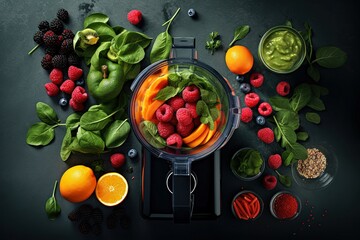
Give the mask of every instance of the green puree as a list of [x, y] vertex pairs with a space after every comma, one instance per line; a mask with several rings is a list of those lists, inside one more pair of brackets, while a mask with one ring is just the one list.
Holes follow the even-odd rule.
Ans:
[[263, 57], [265, 61], [271, 68], [283, 70], [288, 70], [292, 68], [297, 62], [301, 57], [302, 44], [300, 38], [293, 33], [286, 30], [281, 30], [283, 31], [278, 31], [274, 32], [267, 37], [264, 43], [264, 46], [262, 52]]

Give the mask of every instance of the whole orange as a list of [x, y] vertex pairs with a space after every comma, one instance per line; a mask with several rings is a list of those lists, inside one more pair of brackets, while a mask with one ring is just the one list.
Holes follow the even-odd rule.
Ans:
[[253, 56], [248, 48], [244, 46], [239, 45], [235, 45], [227, 50], [225, 57], [225, 61], [228, 68], [232, 73], [236, 74], [241, 75], [245, 74], [250, 71], [253, 65], [254, 60]]
[[62, 197], [71, 202], [80, 202], [84, 201], [89, 198], [94, 191], [96, 187], [96, 182], [97, 184], [96, 178], [92, 169], [86, 166], [82, 165], [77, 165], [70, 168], [64, 172], [61, 178], [59, 187]]

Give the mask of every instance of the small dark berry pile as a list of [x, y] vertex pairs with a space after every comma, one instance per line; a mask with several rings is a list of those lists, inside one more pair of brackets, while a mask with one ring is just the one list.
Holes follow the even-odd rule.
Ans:
[[40, 46], [44, 48], [45, 52], [45, 56], [41, 59], [41, 66], [46, 70], [50, 71], [55, 68], [64, 69], [71, 65], [80, 67], [81, 63], [81, 59], [75, 54], [73, 47], [73, 43], [74, 33], [69, 29], [65, 28], [64, 23], [68, 22], [69, 18], [68, 12], [64, 9], [59, 9], [57, 13], [57, 18], [55, 18], [49, 22], [46, 20], [41, 21], [38, 26], [38, 31], [34, 34], [33, 38], [34, 42], [38, 44], [34, 49], [29, 52], [30, 55], [35, 49]]
[[119, 225], [124, 229], [128, 229], [130, 226], [131, 222], [129, 217], [125, 212], [124, 208], [122, 207], [117, 206], [113, 208], [113, 210], [108, 216], [106, 220], [106, 224], [108, 228], [108, 229], [112, 229], [116, 228], [117, 224], [121, 224]]
[[96, 235], [97, 235], [101, 234], [102, 230], [101, 226], [104, 220], [104, 216], [102, 211], [99, 207], [93, 208], [91, 205], [87, 204], [83, 204], [68, 214], [68, 218], [70, 221], [78, 223], [78, 228], [81, 233], [86, 234], [92, 233]]

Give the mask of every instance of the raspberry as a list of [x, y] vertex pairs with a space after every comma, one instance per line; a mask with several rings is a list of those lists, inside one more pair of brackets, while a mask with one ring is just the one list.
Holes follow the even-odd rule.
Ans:
[[241, 109], [241, 111], [240, 120], [245, 123], [247, 123], [251, 121], [253, 117], [253, 112], [250, 107], [245, 107]]
[[185, 102], [197, 102], [200, 98], [200, 91], [198, 87], [194, 85], [190, 85], [186, 87], [185, 88], [182, 92], [182, 96]]
[[179, 122], [176, 126], [177, 133], [183, 137], [185, 137], [191, 134], [193, 130], [194, 127], [194, 123], [192, 122], [188, 125], [184, 125], [180, 123]]
[[264, 102], [260, 104], [258, 108], [258, 111], [260, 115], [265, 116], [269, 116], [272, 112], [272, 108], [270, 104], [266, 102]]
[[264, 76], [262, 74], [258, 73], [252, 73], [250, 77], [250, 83], [253, 87], [257, 88], [261, 86], [262, 86], [262, 85], [264, 81]]
[[274, 132], [269, 128], [263, 128], [259, 130], [257, 134], [258, 138], [265, 143], [269, 144], [273, 142], [274, 140]]
[[161, 122], [169, 122], [173, 118], [174, 112], [172, 108], [167, 104], [163, 104], [156, 110], [155, 114], [157, 119]]
[[176, 111], [176, 119], [177, 119], [179, 124], [186, 125], [188, 125], [192, 123], [192, 117], [190, 111], [186, 108], [180, 108], [180, 109]]
[[184, 107], [185, 103], [185, 101], [181, 98], [183, 97], [178, 96], [174, 96], [176, 97], [173, 97], [168, 100], [168, 104], [172, 107], [174, 111], [176, 111], [180, 108]]
[[275, 176], [271, 175], [265, 175], [262, 181], [262, 183], [265, 189], [270, 190], [274, 189], [276, 187], [277, 183], [277, 178]]
[[71, 98], [69, 102], [70, 107], [75, 111], [83, 111], [85, 107], [83, 103], [80, 103], [73, 100], [75, 99]]
[[130, 10], [132, 11], [128, 12], [127, 17], [128, 20], [131, 24], [136, 25], [140, 23], [142, 19], [142, 15], [141, 11], [137, 10]]
[[279, 168], [282, 164], [282, 159], [280, 155], [278, 154], [272, 154], [274, 155], [270, 155], [268, 159], [268, 164], [271, 169], [275, 170]]
[[182, 144], [182, 138], [179, 134], [175, 133], [171, 134], [166, 140], [167, 146], [172, 146], [177, 148], [181, 148]]
[[63, 81], [63, 71], [62, 73], [61, 69], [55, 68], [50, 72], [49, 77], [51, 81], [52, 82], [57, 85], [60, 85]]
[[193, 119], [194, 117], [194, 119], [198, 117], [198, 115], [196, 111], [196, 103], [186, 103], [185, 106], [185, 108], [189, 110], [192, 117]]
[[194, 127], [197, 127], [201, 125], [200, 115], [199, 117], [198, 115], [198, 117], [193, 119], [194, 125]]
[[254, 107], [259, 103], [260, 99], [259, 95], [255, 93], [249, 93], [247, 94], [246, 94], [244, 99], [246, 106], [250, 107], [250, 108]]
[[63, 92], [68, 94], [72, 94], [73, 91], [75, 87], [75, 82], [69, 79], [67, 80], [66, 80], [61, 84], [60, 89]]
[[165, 122], [159, 122], [157, 125], [158, 132], [161, 137], [165, 139], [175, 132], [175, 128], [174, 127], [171, 123]]
[[119, 168], [124, 165], [126, 158], [124, 154], [120, 153], [115, 153], [111, 155], [110, 158], [111, 165], [115, 168]]
[[289, 94], [290, 92], [290, 85], [289, 83], [285, 81], [282, 81], [277, 84], [276, 89], [277, 93], [281, 96], [285, 96]]
[[175, 126], [179, 123], [178, 122], [176, 118], [176, 116], [174, 113], [173, 116], [171, 120], [168, 122]]
[[70, 79], [74, 81], [75, 81], [79, 79], [80, 79], [83, 74], [83, 70], [82, 69], [75, 66], [70, 66], [68, 69], [68, 75], [69, 79]]
[[46, 91], [49, 96], [56, 96], [59, 92], [59, 87], [55, 84], [51, 82], [50, 83], [46, 83], [44, 87], [45, 87]]
[[84, 103], [88, 98], [88, 94], [87, 94], [85, 89], [84, 88], [80, 86], [76, 86], [72, 92], [71, 95], [73, 96], [71, 96], [73, 100], [74, 101], [78, 103]]

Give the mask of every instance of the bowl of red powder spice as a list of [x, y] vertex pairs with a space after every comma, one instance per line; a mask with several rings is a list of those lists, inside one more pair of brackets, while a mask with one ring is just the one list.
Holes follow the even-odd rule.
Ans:
[[273, 196], [270, 202], [270, 210], [272, 215], [276, 218], [282, 220], [292, 220], [294, 219], [300, 214], [301, 210], [301, 202], [299, 198], [297, 196], [290, 192], [286, 191], [280, 191]]

